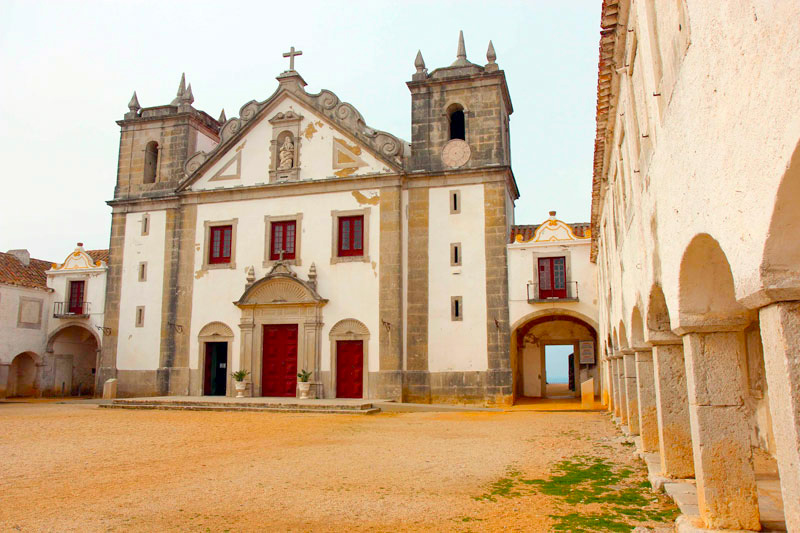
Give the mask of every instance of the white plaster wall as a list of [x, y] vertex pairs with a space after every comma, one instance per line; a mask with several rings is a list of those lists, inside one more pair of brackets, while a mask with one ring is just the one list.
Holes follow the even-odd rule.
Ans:
[[[548, 309], [567, 309], [581, 314], [590, 319], [592, 324], [596, 324], [598, 319], [597, 283], [596, 266], [589, 260], [590, 246], [588, 239], [579, 241], [564, 241], [556, 243], [516, 243], [508, 245], [509, 299], [509, 308], [510, 322], [513, 328], [522, 324], [527, 316]], [[527, 284], [532, 281], [537, 281], [537, 271], [538, 265], [534, 263], [534, 253], [540, 257], [569, 255], [568, 281], [578, 281], [579, 302], [551, 302], [530, 304], [527, 300]]]
[[[40, 356], [44, 355], [48, 322], [52, 312], [52, 294], [46, 290], [20, 287], [8, 285], [0, 285], [0, 363], [10, 363], [18, 354], [28, 351], [34, 352]], [[20, 297], [42, 300], [41, 321], [40, 327], [36, 329], [17, 328]]]
[[[149, 235], [141, 235], [141, 221], [144, 213], [130, 213], [126, 215], [125, 235], [121, 279], [119, 330], [117, 353], [117, 368], [121, 370], [154, 370], [158, 368], [160, 355], [162, 299], [166, 227], [166, 211], [149, 211], [150, 220]], [[144, 327], [135, 327], [136, 306], [145, 306]], [[147, 280], [143, 282], [138, 281], [138, 272], [139, 262], [147, 261]]]
[[[689, 243], [697, 234], [708, 233], [718, 241], [731, 266], [737, 298], [745, 298], [760, 288], [759, 270], [778, 186], [800, 137], [800, 47], [796, 46], [800, 39], [800, 3], [782, 2], [766, 5], [752, 0], [719, 4], [692, 0], [687, 1], [691, 43], [681, 64], [667, 67], [676, 70], [675, 86], [669, 102], [656, 102], [651, 95], [647, 100], [654, 144], [651, 160], [643, 162], [639, 173], [631, 173], [633, 197], [630, 218], [620, 225], [620, 245], [618, 250], [611, 239], [601, 236], [598, 260], [607, 261], [605, 277], [599, 281], [602, 288], [610, 287], [613, 295], [605, 332], [622, 322], [629, 325], [633, 305], [646, 306], [652, 283], [661, 282], [674, 328], [677, 324], [680, 261]], [[649, 39], [645, 32], [639, 33], [645, 75], [643, 94], [652, 95], [655, 91]], [[660, 40], [669, 42], [671, 14], [659, 22]], [[612, 229], [611, 208], [606, 202], [602, 220]], [[606, 195], [616, 193], [612, 183]], [[657, 111], [659, 103], [664, 109], [660, 117]], [[618, 127], [614, 147], [621, 135]], [[617, 160], [616, 149], [610, 160]], [[618, 111], [624, 112], [624, 101]]]
[[[65, 302], [69, 300], [69, 282], [75, 280], [84, 280], [85, 301], [89, 302], [89, 319], [78, 319], [78, 321], [94, 332], [98, 332], [97, 327], [104, 326], [104, 312], [107, 268], [103, 267], [95, 269], [67, 271], [49, 271], [47, 278], [47, 286], [53, 290], [52, 297], [52, 302]], [[48, 324], [48, 336], [63, 325], [71, 322], [76, 323], [76, 319], [52, 318]], [[53, 310], [51, 304], [50, 315]]]
[[529, 343], [524, 346], [522, 353], [523, 363], [523, 383], [524, 387], [523, 395], [529, 397], [542, 397], [542, 392], [541, 388], [542, 380], [542, 359], [541, 348], [535, 344]]
[[[344, 139], [350, 146], [358, 143], [341, 131], [335, 128], [328, 119], [316, 114], [296, 100], [285, 96], [266, 112], [263, 119], [250, 130], [245, 137], [230, 145], [227, 152], [205, 172], [192, 186], [194, 190], [235, 187], [269, 183], [270, 149], [272, 138], [272, 126], [268, 120], [279, 112], [292, 111], [304, 117], [300, 125], [300, 148], [299, 155], [301, 180], [315, 180], [335, 177], [336, 169], [333, 169], [333, 137]], [[241, 179], [214, 181], [208, 181], [241, 150]], [[358, 169], [353, 175], [371, 174], [390, 171], [385, 164], [372, 155], [363, 145], [360, 157], [367, 165]]]
[[198, 130], [196, 133], [196, 151], [202, 151], [209, 152], [219, 143], [214, 139], [207, 136]]
[[[241, 310], [232, 303], [240, 298], [245, 289], [247, 267], [253, 266], [257, 280], [264, 277], [269, 271], [263, 265], [266, 242], [264, 215], [277, 216], [303, 214], [300, 237], [300, 266], [291, 268], [303, 279], [307, 279], [309, 267], [313, 262], [317, 268], [318, 293], [329, 301], [323, 308], [323, 323], [321, 346], [322, 370], [330, 370], [331, 354], [329, 332], [338, 321], [347, 318], [355, 318], [366, 325], [370, 333], [368, 371], [378, 371], [379, 350], [378, 275], [380, 215], [378, 205], [360, 205], [351, 191], [323, 194], [199, 205], [197, 214], [195, 268], [196, 272], [193, 291], [190, 355], [190, 366], [197, 369], [199, 360], [197, 335], [202, 327], [211, 321], [221, 321], [234, 331], [232, 372], [239, 368]], [[370, 207], [368, 251], [370, 262], [351, 262], [331, 264], [333, 228], [332, 210], [355, 210]], [[235, 256], [236, 269], [214, 269], [202, 271], [204, 236], [204, 222], [229, 219], [238, 217]], [[367, 198], [378, 196], [378, 190], [365, 189], [359, 192]]]
[[[487, 337], [485, 240], [484, 185], [433, 188], [429, 189], [429, 245], [428, 364], [430, 372], [453, 371], [479, 371], [488, 369], [487, 350]], [[451, 300], [453, 296], [463, 296], [463, 321], [451, 321]], [[462, 267], [450, 267], [450, 245], [459, 241], [462, 245]], [[461, 190], [461, 213], [450, 214], [450, 190]]]

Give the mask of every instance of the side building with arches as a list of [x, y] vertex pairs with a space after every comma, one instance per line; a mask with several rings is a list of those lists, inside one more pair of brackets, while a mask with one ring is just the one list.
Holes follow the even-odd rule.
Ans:
[[[659, 2], [619, 0], [603, 2], [598, 85], [593, 187], [591, 260], [597, 265], [601, 351], [602, 399], [626, 430], [640, 437], [644, 453], [659, 454], [660, 474], [676, 483], [686, 479], [697, 488], [697, 514], [678, 521], [717, 530], [800, 529], [800, 238], [800, 212], [796, 205], [800, 196], [800, 70], [796, 61], [790, 65], [764, 58], [797, 57], [799, 5], [786, 3], [763, 10], [749, 2], [714, 10], [698, 1]], [[783, 503], [782, 511], [764, 503], [767, 497]]]

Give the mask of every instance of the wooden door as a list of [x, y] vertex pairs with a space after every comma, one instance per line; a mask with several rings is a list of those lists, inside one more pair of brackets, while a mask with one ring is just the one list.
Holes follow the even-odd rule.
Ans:
[[262, 367], [262, 396], [291, 397], [296, 397], [298, 346], [298, 326], [294, 324], [280, 324], [278, 325], [264, 325], [262, 347], [263, 358]]
[[84, 281], [71, 281], [70, 284], [69, 309], [69, 314], [83, 314], [84, 294]]
[[550, 258], [538, 258], [539, 299], [558, 298], [567, 298], [565, 259], [564, 257], [552, 257]]
[[204, 387], [204, 395], [219, 396], [225, 396], [227, 387], [227, 342], [210, 342], [205, 344], [205, 364]]
[[363, 341], [359, 340], [357, 341], [337, 341], [336, 384], [336, 394], [337, 398], [363, 398]]

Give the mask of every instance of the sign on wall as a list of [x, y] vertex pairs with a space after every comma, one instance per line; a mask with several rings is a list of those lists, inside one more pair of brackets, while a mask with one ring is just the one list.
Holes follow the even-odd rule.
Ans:
[[580, 364], [595, 364], [595, 354], [594, 341], [580, 341], [579, 344], [580, 360]]

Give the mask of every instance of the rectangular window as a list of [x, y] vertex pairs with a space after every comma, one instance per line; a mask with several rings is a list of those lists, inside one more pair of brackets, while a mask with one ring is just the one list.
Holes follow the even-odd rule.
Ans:
[[538, 258], [538, 265], [539, 292], [538, 299], [555, 299], [567, 297], [566, 278], [565, 257], [551, 257], [549, 258]]
[[461, 296], [451, 297], [451, 321], [459, 321], [463, 320], [463, 302]]
[[360, 216], [344, 216], [338, 218], [338, 257], [357, 256], [364, 256], [363, 243], [363, 224], [364, 218], [361, 214]]
[[150, 218], [148, 214], [144, 214], [142, 217], [141, 226], [141, 236], [145, 236], [149, 234], [149, 222]]
[[281, 251], [283, 251], [283, 259], [295, 259], [296, 227], [296, 221], [271, 222], [271, 236], [270, 241], [271, 245], [270, 254], [270, 260], [277, 260], [281, 259]]
[[450, 262], [451, 266], [461, 266], [462, 262], [462, 250], [461, 243], [451, 243], [450, 248], [451, 249], [450, 254]]
[[209, 264], [223, 264], [231, 262], [232, 230], [232, 225], [225, 226], [210, 227], [210, 243], [209, 256], [208, 260]]
[[145, 306], [138, 306], [136, 307], [135, 322], [135, 327], [143, 327], [144, 323]]
[[146, 281], [146, 277], [147, 263], [145, 262], [140, 262], [139, 264], [138, 275], [138, 281], [142, 282]]
[[450, 192], [449, 198], [450, 208], [450, 214], [457, 214], [461, 212], [461, 208], [460, 191], [456, 190]]
[[84, 300], [84, 294], [85, 282], [81, 280], [79, 281], [71, 281], [69, 289], [69, 314], [83, 314]]

